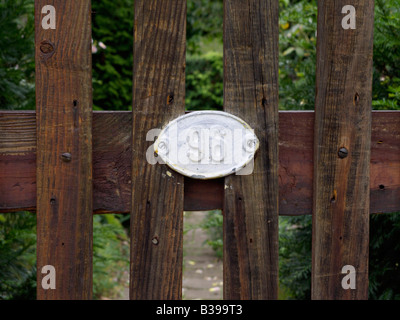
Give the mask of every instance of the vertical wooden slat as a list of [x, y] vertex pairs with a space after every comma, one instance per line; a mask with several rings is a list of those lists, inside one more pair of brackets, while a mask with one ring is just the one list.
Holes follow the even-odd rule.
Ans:
[[[49, 1], [39, 0], [35, 1], [36, 73], [37, 135], [37, 262], [38, 274], [37, 299], [90, 299], [92, 295], [92, 143], [92, 95], [91, 72], [91, 0]], [[54, 266], [56, 274], [56, 289], [43, 289], [42, 280], [45, 275], [40, 272], [45, 265]], [[46, 26], [53, 21], [45, 19], [52, 13], [48, 11], [42, 12], [42, 8], [47, 5], [54, 6], [56, 23], [55, 28], [44, 29], [42, 23], [43, 18]]]
[[260, 141], [260, 148], [256, 156], [253, 173], [249, 175], [233, 175], [225, 178], [224, 217], [224, 299], [276, 299], [278, 284], [278, 126], [278, 1], [233, 0], [224, 2], [224, 110], [240, 117], [253, 128]]
[[[314, 197], [313, 222], [312, 299], [368, 299], [368, 256], [369, 234], [369, 175], [371, 136], [372, 51], [373, 47], [374, 1], [355, 0], [351, 1], [339, 0], [335, 1], [318, 1], [317, 91], [316, 96], [314, 152]], [[346, 274], [342, 274], [342, 268], [347, 265], [354, 266], [356, 273], [356, 289], [346, 289], [342, 288], [342, 281]], [[345, 5], [352, 5], [356, 10], [356, 29], [343, 29], [342, 21], [350, 12], [341, 13]], [[341, 148], [348, 149], [348, 156], [338, 154]]]
[[186, 8], [186, 0], [136, 0], [135, 5], [133, 104], [132, 178], [131, 243], [131, 274], [130, 299], [180, 299], [182, 294], [183, 206], [184, 180], [181, 175], [160, 164], [152, 165], [146, 161], [146, 152], [153, 142], [145, 140], [149, 130], [162, 127], [171, 120], [184, 113], [185, 83]]

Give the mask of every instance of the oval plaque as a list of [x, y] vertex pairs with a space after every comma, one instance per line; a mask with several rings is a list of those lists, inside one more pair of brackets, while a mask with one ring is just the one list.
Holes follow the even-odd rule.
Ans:
[[154, 145], [154, 151], [162, 160], [166, 164], [174, 170], [186, 176], [197, 179], [210, 179], [222, 177], [239, 172], [243, 168], [253, 162], [255, 153], [259, 147], [259, 141], [250, 126], [241, 119], [231, 114], [219, 111], [195, 111], [177, 118], [170, 122], [160, 133]]

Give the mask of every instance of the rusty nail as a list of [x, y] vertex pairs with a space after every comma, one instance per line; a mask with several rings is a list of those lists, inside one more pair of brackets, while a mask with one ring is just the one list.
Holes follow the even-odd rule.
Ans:
[[339, 157], [342, 159], [346, 158], [348, 155], [348, 150], [346, 148], [342, 147], [342, 149], [341, 147], [338, 153]]
[[65, 162], [70, 162], [72, 157], [70, 153], [63, 153], [61, 156], [62, 160]]

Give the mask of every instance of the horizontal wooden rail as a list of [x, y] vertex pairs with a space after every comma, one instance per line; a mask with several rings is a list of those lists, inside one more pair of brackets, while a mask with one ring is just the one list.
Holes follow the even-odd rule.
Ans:
[[[93, 213], [129, 213], [131, 200], [131, 152], [132, 112], [93, 112]], [[36, 201], [36, 123], [34, 111], [0, 111], [0, 212], [35, 211]], [[313, 139], [314, 113], [310, 111], [284, 111], [279, 113], [279, 160], [279, 209], [280, 215], [299, 215], [312, 214], [313, 158]], [[372, 119], [371, 158], [370, 174], [371, 194], [370, 209], [371, 213], [387, 213], [400, 211], [400, 111], [374, 111]], [[224, 179], [204, 181], [185, 179], [185, 211], [222, 209], [224, 186]]]

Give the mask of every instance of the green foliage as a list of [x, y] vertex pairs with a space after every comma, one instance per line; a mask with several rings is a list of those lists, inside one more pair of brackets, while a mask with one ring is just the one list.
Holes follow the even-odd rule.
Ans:
[[34, 29], [33, 0], [0, 0], [0, 37], [1, 41], [0, 50], [0, 108], [5, 109], [35, 109], [34, 76]]
[[133, 32], [134, 0], [96, 0], [92, 2], [92, 33], [94, 50], [93, 57], [93, 105], [95, 110], [128, 110], [132, 108], [132, 87], [133, 65]]
[[316, 49], [316, 36], [317, 2], [304, 0], [300, 1], [280, 1], [279, 60], [279, 106], [281, 110], [314, 110], [315, 92]]
[[200, 56], [189, 56], [187, 60], [186, 79], [186, 110], [222, 110], [223, 102], [223, 60], [222, 53], [216, 52], [210, 52]]
[[206, 243], [214, 250], [217, 257], [222, 259], [223, 255], [223, 216], [221, 210], [214, 210], [212, 211], [208, 211], [206, 216], [200, 227], [207, 232], [208, 236]]
[[216, 40], [222, 44], [223, 24], [223, 0], [187, 0], [187, 51], [189, 55], [204, 53], [203, 46], [205, 42]]
[[289, 217], [284, 216], [279, 218], [279, 272], [280, 288], [284, 288], [286, 299], [310, 299], [311, 295], [311, 246], [312, 220], [311, 216]]
[[373, 89], [373, 108], [382, 110], [387, 109], [400, 109], [400, 41], [399, 37], [400, 27], [400, 0], [377, 0], [375, 7], [374, 53], [374, 66]]
[[121, 223], [121, 216], [108, 214], [106, 215], [94, 215], [93, 248], [94, 253], [93, 258], [93, 299], [100, 299], [106, 297], [110, 299], [120, 299], [127, 284], [129, 272], [129, 239], [126, 232]]
[[[93, 105], [95, 110], [130, 110], [132, 102], [133, 39], [133, 6], [134, 0], [92, 0], [93, 21], [92, 25], [93, 33]], [[34, 74], [35, 70], [34, 51], [34, 0], [0, 0], [0, 7], [0, 106], [4, 109], [35, 109], [35, 85]]]
[[392, 214], [386, 214], [372, 215], [370, 221], [370, 242], [369, 265], [369, 299], [378, 300], [400, 300], [400, 217], [400, 213], [394, 213]]
[[19, 213], [0, 214], [0, 300], [7, 300], [22, 299], [27, 300], [36, 298], [36, 216], [30, 213], [21, 212]]

